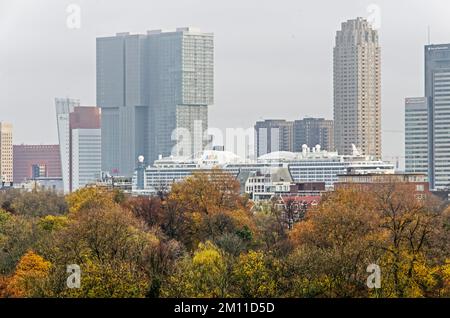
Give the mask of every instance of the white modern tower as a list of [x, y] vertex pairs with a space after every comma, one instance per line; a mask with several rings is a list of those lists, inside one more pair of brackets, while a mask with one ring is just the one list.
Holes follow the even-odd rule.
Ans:
[[70, 163], [71, 160], [70, 155], [70, 136], [71, 132], [70, 127], [70, 113], [73, 112], [74, 108], [80, 106], [80, 102], [78, 99], [62, 98], [56, 98], [55, 101], [57, 121], [58, 134], [60, 151], [61, 169], [63, 184], [64, 192], [66, 193], [70, 192], [70, 178], [71, 180]]
[[72, 129], [72, 149], [71, 153], [72, 179], [72, 183], [71, 187], [72, 191], [83, 187], [98, 179], [99, 179], [101, 171], [101, 129]]
[[381, 158], [381, 99], [380, 50], [378, 32], [372, 28], [368, 21], [362, 18], [343, 22], [341, 30], [337, 31], [334, 52], [334, 117], [336, 150], [343, 155], [350, 155], [352, 151], [352, 144], [356, 145], [361, 154]]
[[81, 107], [79, 100], [69, 99], [57, 99], [55, 101], [56, 107], [58, 132], [61, 156], [61, 163], [64, 192], [68, 193], [76, 190], [98, 180], [101, 174], [101, 143], [100, 112], [98, 107]]

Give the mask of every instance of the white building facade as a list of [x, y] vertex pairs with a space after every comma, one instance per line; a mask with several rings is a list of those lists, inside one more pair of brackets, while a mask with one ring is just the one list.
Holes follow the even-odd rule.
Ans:
[[72, 132], [72, 150], [71, 155], [72, 177], [71, 181], [72, 183], [72, 192], [89, 184], [101, 178], [101, 129], [74, 129]]
[[100, 109], [96, 107], [90, 107], [80, 106], [80, 101], [76, 99], [62, 98], [57, 98], [55, 101], [60, 152], [62, 178], [64, 193], [75, 191], [80, 188], [99, 179], [101, 174], [101, 140], [100, 117]]
[[70, 144], [71, 135], [70, 124], [70, 113], [73, 112], [74, 108], [80, 106], [80, 102], [78, 99], [62, 98], [56, 98], [55, 101], [57, 121], [58, 136], [59, 142], [60, 153], [61, 163], [61, 170], [63, 182], [63, 188], [65, 193], [70, 192], [71, 169]]

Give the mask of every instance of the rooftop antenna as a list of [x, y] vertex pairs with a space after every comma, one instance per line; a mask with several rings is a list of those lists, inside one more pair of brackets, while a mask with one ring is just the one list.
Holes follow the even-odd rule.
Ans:
[[428, 45], [431, 45], [431, 28], [429, 24], [427, 30], [428, 35], [427, 33], [428, 39]]

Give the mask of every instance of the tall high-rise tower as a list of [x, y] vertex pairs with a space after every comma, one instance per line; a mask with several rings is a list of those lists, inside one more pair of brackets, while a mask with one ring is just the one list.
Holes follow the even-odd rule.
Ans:
[[430, 184], [430, 188], [439, 190], [450, 188], [450, 44], [426, 45], [424, 52], [425, 60], [425, 97], [417, 98], [407, 98], [405, 106], [405, 128], [406, 132], [405, 145], [405, 157], [406, 171], [426, 173]]
[[59, 142], [59, 146], [61, 165], [61, 170], [63, 182], [63, 187], [65, 192], [70, 192], [71, 185], [70, 181], [71, 177], [70, 160], [70, 142], [71, 138], [70, 121], [70, 113], [74, 111], [74, 108], [80, 106], [80, 102], [78, 99], [64, 98], [55, 98], [55, 104], [57, 120], [57, 125]]
[[380, 50], [378, 34], [364, 18], [359, 18], [342, 23], [342, 29], [337, 31], [334, 52], [334, 110], [335, 142], [337, 151], [341, 154], [349, 156], [352, 152], [352, 145], [355, 145], [361, 154], [381, 158], [381, 95]]
[[102, 169], [114, 174], [131, 175], [136, 165], [138, 156], [144, 155], [150, 163], [161, 155], [190, 155], [203, 149], [207, 142], [202, 136], [208, 127], [208, 106], [214, 103], [214, 55], [213, 34], [203, 33], [192, 28], [179, 28], [175, 31], [165, 32], [159, 31], [150, 31], [143, 35], [131, 35], [127, 33], [119, 33], [115, 37], [97, 38], [97, 105], [102, 108]]
[[429, 160], [430, 148], [431, 134], [429, 110], [430, 104], [427, 98], [421, 97], [415, 98], [405, 98], [405, 171], [408, 173], [420, 173], [429, 174]]
[[100, 117], [100, 108], [93, 106], [92, 107], [80, 106], [79, 100], [71, 99], [57, 98], [55, 102], [57, 118], [58, 132], [61, 164], [64, 192], [68, 193], [76, 190], [98, 180], [101, 174], [101, 140]]
[[429, 45], [425, 46], [425, 96], [429, 102], [428, 112], [430, 137], [429, 142], [429, 180], [431, 188], [436, 189], [450, 188], [450, 44], [441, 44], [437, 45]]
[[0, 182], [8, 183], [13, 182], [13, 149], [12, 124], [0, 122], [0, 178]]

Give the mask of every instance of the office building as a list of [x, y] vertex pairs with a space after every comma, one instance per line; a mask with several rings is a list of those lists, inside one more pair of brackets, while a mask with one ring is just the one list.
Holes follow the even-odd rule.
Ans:
[[13, 128], [11, 123], [0, 122], [0, 173], [1, 181], [3, 185], [7, 185], [13, 182]]
[[247, 193], [250, 199], [256, 202], [270, 200], [274, 195], [279, 194], [290, 194], [291, 187], [294, 183], [288, 169], [284, 167], [285, 168], [279, 168], [269, 169], [266, 173], [262, 173], [259, 171], [250, 172], [249, 176], [245, 182], [245, 193]]
[[261, 156], [265, 154], [275, 152], [282, 151], [293, 152], [294, 128], [294, 123], [289, 121], [283, 120], [265, 120], [263, 121], [258, 121], [255, 125], [255, 148], [257, 157]]
[[429, 45], [425, 46], [425, 96], [429, 102], [429, 119], [431, 134], [429, 160], [429, 179], [432, 189], [439, 189], [450, 188], [450, 44], [442, 44], [440, 45]]
[[63, 181], [63, 188], [65, 192], [70, 192], [71, 184], [70, 185], [71, 174], [70, 170], [71, 165], [70, 150], [71, 139], [70, 118], [70, 114], [74, 109], [76, 107], [80, 107], [80, 102], [78, 99], [62, 98], [56, 98], [55, 103], [57, 120], [57, 124], [59, 143], [61, 166], [62, 177]]
[[64, 192], [72, 192], [91, 183], [96, 182], [101, 176], [101, 130], [100, 109], [96, 107], [79, 106], [78, 100], [64, 99], [56, 99], [56, 105], [58, 129], [60, 146], [61, 165], [63, 180]]
[[364, 155], [369, 155], [381, 159], [381, 70], [380, 50], [378, 34], [364, 18], [358, 18], [342, 23], [342, 29], [337, 31], [334, 52], [334, 106], [335, 146], [340, 155], [350, 155], [353, 151], [353, 144]]
[[293, 152], [298, 152], [302, 151], [302, 146], [306, 145], [311, 148], [315, 147], [316, 145], [320, 145], [323, 150], [330, 151], [334, 151], [334, 126], [332, 120], [326, 120], [322, 118], [305, 118], [303, 119], [294, 121], [294, 145]]
[[132, 35], [128, 33], [120, 33], [112, 37], [97, 38], [97, 104], [102, 110], [102, 169], [113, 174], [132, 175], [137, 163], [138, 156], [143, 155], [150, 162], [161, 156], [178, 155], [187, 156], [200, 151], [206, 146], [207, 141], [202, 138], [208, 127], [208, 106], [214, 103], [214, 53], [213, 34], [204, 33], [192, 28], [179, 28], [175, 31], [151, 31], [141, 35]]
[[406, 172], [427, 174], [431, 190], [441, 190], [450, 189], [450, 44], [442, 44], [438, 45], [425, 45], [425, 98], [407, 98], [405, 105], [405, 124], [406, 128], [405, 141], [405, 154]]
[[364, 175], [351, 173], [338, 176], [338, 180], [334, 185], [335, 189], [340, 189], [344, 188], [349, 189], [356, 189], [360, 191], [378, 191], [386, 188], [386, 186], [394, 186], [394, 189], [398, 191], [405, 191], [405, 193], [414, 193], [417, 199], [425, 199], [430, 193], [429, 185], [426, 174], [416, 173], [406, 173], [384, 174], [368, 174]]
[[405, 103], [405, 171], [408, 173], [421, 173], [428, 175], [429, 166], [428, 162], [430, 139], [430, 127], [429, 104], [427, 98], [406, 98]]
[[13, 173], [13, 179], [15, 184], [21, 183], [30, 180], [35, 180], [41, 178], [62, 178], [60, 154], [59, 145], [14, 145], [13, 148]]

